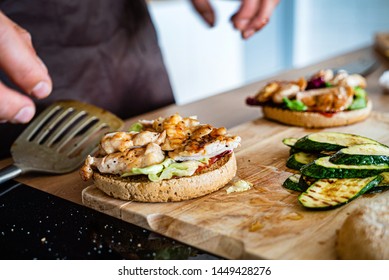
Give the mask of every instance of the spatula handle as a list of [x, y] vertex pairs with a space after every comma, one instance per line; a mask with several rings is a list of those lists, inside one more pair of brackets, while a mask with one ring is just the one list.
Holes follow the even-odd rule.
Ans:
[[0, 170], [0, 184], [16, 177], [22, 173], [22, 169], [14, 165], [10, 165]]

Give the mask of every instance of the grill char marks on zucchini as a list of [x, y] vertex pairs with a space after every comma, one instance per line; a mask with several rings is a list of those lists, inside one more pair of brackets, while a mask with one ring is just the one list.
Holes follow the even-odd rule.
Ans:
[[361, 179], [360, 178], [350, 179], [321, 179], [315, 182], [304, 192], [299, 196], [298, 200], [303, 206], [308, 208], [325, 209], [337, 207], [349, 202], [378, 185], [383, 178], [380, 174], [375, 176], [369, 177]]
[[306, 208], [325, 209], [330, 209], [345, 204], [361, 195], [365, 193], [385, 191], [389, 189], [389, 147], [379, 142], [369, 138], [357, 135], [337, 132], [320, 132], [310, 134], [296, 140], [295, 138], [284, 138], [283, 143], [290, 147], [290, 155], [287, 161], [286, 166], [293, 169], [299, 170], [301, 174], [295, 174], [291, 176], [282, 184], [286, 188], [302, 192], [297, 200]]
[[381, 145], [373, 144], [364, 144], [360, 145], [357, 145], [341, 149], [329, 159], [331, 162], [337, 164], [360, 165], [368, 165], [385, 164], [389, 164], [389, 148], [385, 146]]
[[345, 133], [333, 132], [319, 132], [310, 134], [309, 134], [297, 140], [293, 147], [304, 151], [311, 152], [333, 151], [337, 151], [343, 148], [361, 144], [382, 144], [369, 138], [357, 135]]
[[311, 177], [320, 179], [325, 178], [363, 178], [380, 174], [380, 173], [389, 171], [389, 164], [371, 165], [353, 165], [335, 164], [330, 161], [330, 157], [322, 157], [317, 159], [313, 162], [309, 164], [303, 166], [300, 171], [303, 175]]

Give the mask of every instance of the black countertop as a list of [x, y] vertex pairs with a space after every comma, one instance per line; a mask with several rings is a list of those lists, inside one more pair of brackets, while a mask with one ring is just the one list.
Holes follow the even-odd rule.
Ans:
[[203, 252], [197, 249], [178, 242], [107, 215], [63, 199], [14, 181], [10, 181], [0, 185], [0, 259], [9, 259], [13, 260], [26, 259], [91, 259], [95, 260], [102, 259], [219, 259], [219, 257]]

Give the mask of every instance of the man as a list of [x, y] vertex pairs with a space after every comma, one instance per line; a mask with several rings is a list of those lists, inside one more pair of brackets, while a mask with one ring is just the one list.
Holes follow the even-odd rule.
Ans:
[[[158, 44], [157, 37], [144, 0], [34, 0], [0, 0], [0, 67], [0, 81], [0, 123], [0, 132], [2, 136], [0, 140], [0, 156], [3, 156], [24, 126], [14, 124], [27, 124], [37, 112], [58, 99], [76, 99], [102, 107], [125, 119], [173, 103], [174, 98]], [[279, 0], [242, 0], [239, 10], [230, 18], [235, 29], [240, 30], [243, 38], [249, 38], [266, 24]], [[215, 14], [209, 0], [191, 0], [193, 6], [211, 27], [215, 21]]]

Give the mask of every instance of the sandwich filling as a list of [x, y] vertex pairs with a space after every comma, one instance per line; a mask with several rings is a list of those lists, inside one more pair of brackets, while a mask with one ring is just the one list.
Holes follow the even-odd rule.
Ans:
[[201, 124], [196, 117], [188, 117], [184, 118], [176, 114], [166, 118], [160, 118], [153, 120], [141, 120], [132, 126], [128, 132], [115, 132], [106, 134], [100, 141], [99, 150], [96, 156], [88, 156], [80, 171], [81, 177], [85, 180], [90, 179], [95, 171], [105, 174], [113, 174], [123, 177], [139, 175], [146, 175], [150, 181], [158, 181], [175, 177], [191, 176], [197, 172], [200, 172], [237, 148], [240, 144], [240, 137], [228, 134], [225, 127], [216, 128], [208, 124]]
[[270, 106], [277, 107], [293, 111], [297, 111], [316, 112], [326, 114], [330, 114], [343, 111], [361, 109], [367, 106], [366, 82], [365, 78], [358, 74], [349, 74], [345, 71], [341, 70], [336, 73], [329, 69], [325, 70], [321, 70], [308, 79], [301, 78], [297, 81], [274, 81], [267, 84], [253, 97], [247, 98], [246, 103], [249, 105]]

